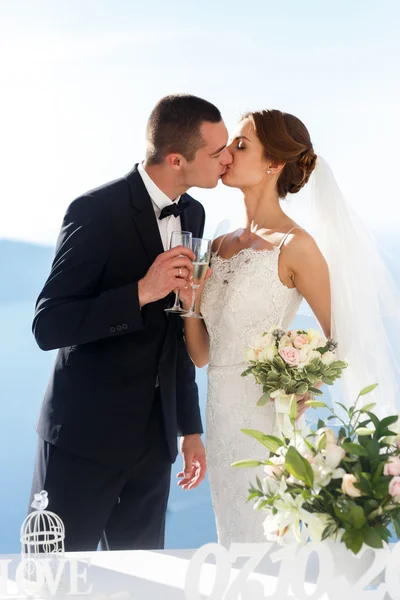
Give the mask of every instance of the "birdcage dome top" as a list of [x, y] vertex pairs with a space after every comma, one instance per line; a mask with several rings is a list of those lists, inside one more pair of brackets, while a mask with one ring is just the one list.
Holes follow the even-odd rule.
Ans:
[[56, 551], [57, 545], [63, 545], [65, 537], [65, 527], [60, 517], [54, 513], [46, 510], [48, 503], [48, 493], [44, 491], [34, 495], [34, 500], [31, 505], [35, 510], [28, 515], [21, 526], [20, 540], [27, 550], [30, 548], [36, 552], [45, 551], [49, 551], [50, 544]]

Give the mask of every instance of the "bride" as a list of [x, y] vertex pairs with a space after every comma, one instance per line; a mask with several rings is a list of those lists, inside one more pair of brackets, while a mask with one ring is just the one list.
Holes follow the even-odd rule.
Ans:
[[[264, 514], [254, 510], [252, 503], [246, 503], [250, 479], [255, 479], [256, 471], [230, 467], [233, 462], [247, 458], [260, 459], [262, 449], [258, 442], [241, 432], [241, 428], [256, 429], [268, 434], [273, 431], [275, 418], [273, 403], [259, 409], [256, 405], [262, 391], [250, 377], [240, 377], [244, 369], [244, 349], [252, 338], [273, 326], [288, 329], [303, 298], [307, 301], [326, 337], [334, 336], [342, 344], [345, 340], [346, 319], [333, 317], [350, 313], [356, 327], [357, 320], [348, 304], [344, 310], [336, 286], [336, 274], [344, 269], [344, 263], [335, 264], [325, 244], [323, 252], [312, 235], [290, 218], [281, 208], [280, 200], [299, 191], [307, 183], [319, 160], [313, 149], [309, 133], [303, 123], [294, 116], [274, 109], [248, 113], [244, 116], [229, 148], [234, 160], [223, 177], [224, 185], [237, 188], [243, 192], [247, 220], [243, 228], [216, 239], [213, 245], [211, 268], [203, 290], [197, 291], [204, 319], [185, 319], [185, 334], [188, 352], [198, 368], [208, 364], [208, 394], [206, 414], [206, 447], [209, 478], [219, 542], [228, 547], [233, 542], [265, 542], [263, 531]], [[331, 245], [336, 235], [341, 241], [341, 231], [334, 229], [333, 218], [330, 231], [325, 238]], [[298, 397], [299, 417], [305, 410], [305, 397]], [[183, 294], [184, 308], [189, 307], [190, 299]], [[360, 388], [373, 382], [369, 379], [361, 381]], [[257, 475], [265, 478], [265, 473], [261, 468]], [[329, 196], [321, 201], [326, 203], [333, 199]], [[327, 225], [321, 222], [320, 231]]]

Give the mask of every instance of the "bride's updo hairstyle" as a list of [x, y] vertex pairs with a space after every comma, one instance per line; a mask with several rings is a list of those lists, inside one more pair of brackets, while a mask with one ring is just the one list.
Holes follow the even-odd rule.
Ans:
[[263, 146], [266, 158], [277, 164], [285, 164], [277, 183], [279, 198], [285, 198], [288, 193], [293, 194], [298, 192], [307, 182], [316, 165], [317, 156], [314, 152], [309, 133], [304, 124], [296, 116], [276, 110], [265, 110], [246, 113], [243, 117], [251, 121], [257, 136]]

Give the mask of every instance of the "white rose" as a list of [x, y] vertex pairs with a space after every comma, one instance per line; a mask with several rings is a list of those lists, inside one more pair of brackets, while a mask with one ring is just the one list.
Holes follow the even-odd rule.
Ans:
[[264, 336], [262, 336], [262, 339], [265, 347], [273, 345], [275, 345], [275, 338], [269, 333], [268, 333]]
[[325, 465], [331, 469], [336, 469], [339, 465], [342, 460], [345, 456], [345, 450], [338, 445], [329, 443], [323, 452], [325, 456]]
[[359, 489], [354, 486], [354, 485], [357, 481], [356, 477], [352, 474], [345, 474], [343, 477], [342, 484], [342, 488], [343, 493], [349, 496], [354, 498], [362, 496], [361, 495], [361, 493]]
[[319, 346], [320, 334], [320, 332], [314, 329], [307, 329], [307, 334], [310, 340], [310, 344], [311, 348], [315, 349]]
[[293, 345], [291, 344], [291, 340], [288, 335], [283, 335], [279, 342], [279, 349], [280, 349], [289, 345]]
[[257, 336], [252, 339], [251, 343], [251, 347], [255, 349], [260, 351], [269, 346], [273, 345], [276, 342], [271, 334], [267, 334], [264, 336]]
[[321, 362], [326, 365], [328, 365], [330, 364], [336, 360], [336, 356], [334, 352], [329, 351], [327, 352], [321, 356]]
[[245, 353], [245, 357], [246, 361], [250, 362], [251, 361], [257, 361], [258, 359], [258, 353], [252, 348], [246, 348]]
[[277, 350], [275, 346], [268, 346], [261, 351], [257, 359], [261, 362], [268, 362], [272, 361], [277, 354]]
[[306, 345], [298, 352], [300, 353], [300, 357], [299, 368], [309, 365], [314, 358], [320, 358], [320, 354], [312, 349], [310, 345]]

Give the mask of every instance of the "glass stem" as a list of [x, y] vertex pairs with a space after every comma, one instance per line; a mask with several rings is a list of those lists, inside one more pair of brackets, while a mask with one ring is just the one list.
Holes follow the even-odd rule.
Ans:
[[180, 308], [179, 297], [179, 289], [175, 291], [175, 300], [173, 308], [176, 309], [176, 308]]
[[192, 292], [192, 305], [190, 310], [190, 314], [194, 314], [196, 311], [196, 290], [200, 287], [194, 284], [193, 283]]

